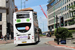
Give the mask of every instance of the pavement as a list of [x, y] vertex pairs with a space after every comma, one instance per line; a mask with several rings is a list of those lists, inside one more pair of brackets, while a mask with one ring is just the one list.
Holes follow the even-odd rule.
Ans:
[[[57, 41], [56, 43], [53, 39], [53, 41], [49, 41], [44, 44], [46, 44], [54, 46], [63, 47], [72, 48], [70, 49], [75, 49], [75, 44], [72, 43], [72, 40], [68, 40], [67, 38], [66, 43], [67, 44], [63, 44], [59, 43], [59, 46], [57, 43]], [[48, 37], [51, 38], [55, 38], [55, 36], [51, 36], [53, 37]]]
[[13, 40], [5, 40], [7, 41], [3, 40], [0, 40], [0, 45], [3, 44], [13, 43], [15, 41]]

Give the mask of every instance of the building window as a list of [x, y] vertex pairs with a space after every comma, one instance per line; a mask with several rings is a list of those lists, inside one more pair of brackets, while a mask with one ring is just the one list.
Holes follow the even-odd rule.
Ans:
[[69, 0], [69, 1], [70, 1], [71, 0]]
[[67, 6], [67, 11], [68, 9], [68, 4]]
[[70, 17], [70, 13], [68, 13], [69, 19]]
[[75, 2], [74, 0], [74, 4], [75, 6]]
[[[69, 6], [70, 7], [70, 3]], [[71, 8], [69, 8], [69, 9], [70, 9]]]
[[0, 13], [0, 21], [2, 21], [2, 13]]
[[2, 32], [2, 25], [0, 25], [0, 38], [1, 40]]
[[74, 14], [75, 16], [75, 11]]
[[63, 0], [63, 4], [64, 4], [64, 0]]
[[66, 0], [65, 0], [65, 4], [66, 4]]
[[71, 7], [73, 4], [74, 3], [71, 3]]
[[68, 12], [66, 15], [66, 20], [68, 17]]
[[71, 18], [71, 14], [70, 12], [70, 16]]
[[66, 5], [65, 7], [65, 12], [66, 10]]
[[68, 3], [68, 0], [67, 1]]
[[6, 0], [6, 3], [8, 3], [8, 0]]
[[65, 21], [65, 26], [67, 26], [67, 21]]
[[65, 14], [65, 19], [67, 19], [67, 14]]
[[7, 16], [9, 13], [9, 7], [7, 10]]

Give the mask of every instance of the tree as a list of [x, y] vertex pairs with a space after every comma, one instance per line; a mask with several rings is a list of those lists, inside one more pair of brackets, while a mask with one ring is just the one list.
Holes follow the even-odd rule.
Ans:
[[40, 28], [39, 29], [39, 34], [42, 34], [42, 32]]
[[57, 28], [54, 32], [54, 33], [57, 39], [58, 38], [65, 39], [69, 37], [72, 37], [72, 33], [68, 31], [68, 29], [67, 28], [63, 28], [59, 27], [58, 30], [58, 34], [57, 32]]

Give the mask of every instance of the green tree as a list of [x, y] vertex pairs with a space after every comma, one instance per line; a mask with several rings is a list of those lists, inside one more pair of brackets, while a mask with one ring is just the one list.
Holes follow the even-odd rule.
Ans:
[[40, 28], [39, 29], [39, 34], [42, 34], [42, 32]]
[[57, 28], [54, 32], [54, 33], [57, 39], [58, 38], [65, 39], [69, 37], [72, 37], [72, 33], [68, 31], [68, 29], [67, 28], [63, 28], [59, 27], [58, 30], [58, 34], [57, 32]]

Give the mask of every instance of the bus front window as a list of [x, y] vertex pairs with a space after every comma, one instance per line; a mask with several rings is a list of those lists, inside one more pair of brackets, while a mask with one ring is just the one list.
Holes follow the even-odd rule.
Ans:
[[15, 25], [17, 30], [22, 33], [24, 33], [30, 30], [31, 26], [31, 23], [20, 23]]

